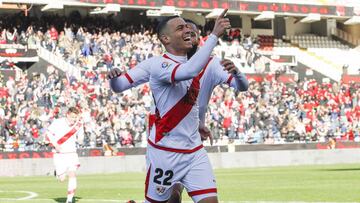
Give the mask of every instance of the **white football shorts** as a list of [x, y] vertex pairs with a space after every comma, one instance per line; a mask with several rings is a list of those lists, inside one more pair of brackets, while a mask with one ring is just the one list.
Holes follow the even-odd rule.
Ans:
[[54, 153], [53, 158], [54, 163], [57, 176], [60, 176], [64, 174], [69, 171], [75, 171], [79, 168], [80, 164], [79, 160], [78, 155], [75, 151], [74, 153]]
[[217, 196], [217, 192], [215, 179], [210, 161], [204, 148], [202, 148], [192, 153], [179, 153], [161, 150], [148, 145], [147, 150], [147, 173], [145, 185], [145, 202], [155, 203], [160, 202], [166, 202], [170, 197], [172, 190], [172, 186], [176, 183], [182, 183], [186, 189], [189, 195], [193, 200], [194, 202], [198, 202], [203, 199], [208, 197]]

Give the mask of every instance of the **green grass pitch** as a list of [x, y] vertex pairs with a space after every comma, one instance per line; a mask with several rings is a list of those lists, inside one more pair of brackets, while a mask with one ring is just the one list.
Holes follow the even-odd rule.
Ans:
[[[260, 168], [232, 169], [227, 169], [215, 170], [217, 182], [219, 197], [222, 202], [247, 202], [251, 203], [258, 202], [360, 202], [360, 164], [348, 164], [342, 165], [303, 166]], [[78, 176], [78, 189], [76, 195], [77, 203], [106, 202], [119, 202], [123, 203], [128, 199], [143, 200], [145, 173], [121, 173], [119, 174], [89, 175], [84, 175]], [[23, 203], [46, 202], [52, 203], [65, 202], [66, 194], [67, 183], [61, 183], [51, 176], [39, 176], [35, 177], [0, 177], [0, 203], [7, 203], [19, 202]], [[191, 202], [185, 192], [183, 202]]]

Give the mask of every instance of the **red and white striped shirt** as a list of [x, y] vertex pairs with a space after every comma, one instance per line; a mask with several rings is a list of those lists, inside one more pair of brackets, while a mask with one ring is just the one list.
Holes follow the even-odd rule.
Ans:
[[81, 121], [76, 122], [74, 125], [70, 126], [68, 123], [66, 118], [60, 118], [54, 120], [47, 130], [47, 135], [51, 143], [54, 144], [56, 143], [61, 146], [60, 149], [59, 153], [67, 153], [76, 152], [76, 144], [77, 136], [78, 136], [82, 133], [84, 133], [83, 126], [83, 125]]

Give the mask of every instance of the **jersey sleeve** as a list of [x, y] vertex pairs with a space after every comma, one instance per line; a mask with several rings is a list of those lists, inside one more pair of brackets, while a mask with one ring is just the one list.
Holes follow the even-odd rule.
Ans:
[[180, 63], [176, 63], [164, 58], [160, 58], [159, 56], [158, 60], [159, 60], [152, 68], [152, 76], [155, 80], [167, 83], [173, 83], [175, 82], [175, 78], [174, 77], [178, 68], [180, 65]]
[[113, 91], [118, 92], [116, 93], [122, 92], [133, 87], [140, 85], [149, 81], [150, 73], [149, 68], [150, 70], [150, 65], [149, 60], [145, 60], [136, 66], [120, 76], [116, 78], [111, 79], [110, 81], [110, 85]]
[[229, 85], [238, 91], [247, 91], [248, 89], [249, 84], [247, 79], [245, 75], [246, 74], [239, 72], [241, 73], [239, 73], [235, 75], [231, 75], [232, 78], [228, 82]]
[[204, 127], [205, 125], [205, 121], [206, 113], [208, 105], [204, 105], [206, 106], [199, 106], [199, 121], [200, 127]]
[[164, 82], [173, 83], [178, 81], [182, 81], [191, 79], [198, 75], [204, 67], [208, 61], [213, 50], [213, 49], [217, 44], [218, 39], [215, 35], [211, 34], [206, 42], [203, 47], [192, 56], [187, 62], [182, 64], [170, 63], [169, 60], [163, 62], [157, 65], [152, 73], [157, 80]]
[[56, 132], [58, 124], [57, 125], [58, 121], [59, 120], [54, 120], [52, 124], [46, 129], [46, 135], [48, 138], [51, 144], [53, 144], [57, 142], [57, 139]]
[[174, 75], [174, 80], [177, 81], [181, 81], [191, 79], [198, 75], [207, 63], [213, 50], [217, 44], [218, 40], [218, 37], [212, 34], [211, 34], [206, 41], [203, 47], [202, 47], [189, 59], [187, 63], [180, 65], [178, 69]]
[[230, 80], [228, 79], [231, 78], [231, 75], [227, 72], [223, 70], [223, 66], [220, 63], [220, 59], [216, 57], [214, 57], [212, 63], [211, 69], [212, 77], [213, 82], [214, 80], [214, 85], [218, 85], [226, 83]]
[[77, 138], [77, 139], [83, 135], [84, 135], [84, 125], [82, 124], [80, 128], [78, 130], [76, 134]]

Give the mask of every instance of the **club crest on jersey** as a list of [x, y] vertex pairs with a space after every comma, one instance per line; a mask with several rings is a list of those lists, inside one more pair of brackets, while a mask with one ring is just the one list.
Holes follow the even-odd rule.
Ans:
[[159, 195], [163, 195], [166, 191], [167, 188], [163, 186], [159, 185], [157, 185], [156, 188], [156, 193]]
[[164, 61], [161, 65], [163, 69], [168, 68], [170, 65], [170, 63], [169, 63], [165, 61], [165, 63]]

